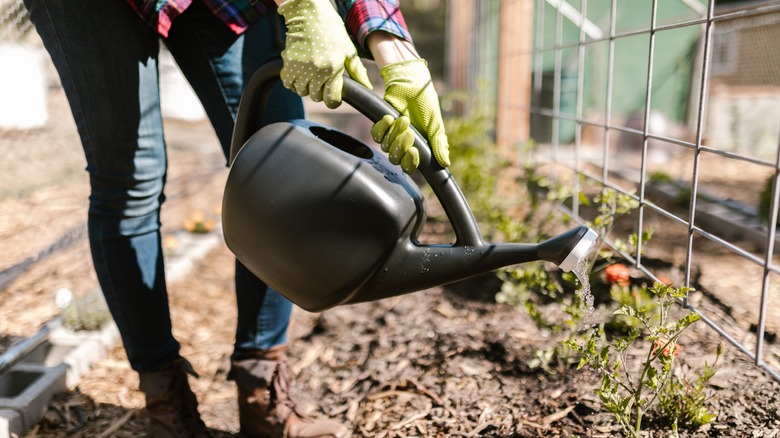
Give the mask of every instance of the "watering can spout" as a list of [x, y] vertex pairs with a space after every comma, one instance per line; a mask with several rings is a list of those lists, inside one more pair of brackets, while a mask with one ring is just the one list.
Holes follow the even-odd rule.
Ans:
[[580, 226], [545, 241], [539, 244], [539, 259], [555, 263], [561, 269], [566, 272], [570, 272], [580, 263], [584, 261], [591, 252], [595, 245], [599, 234], [594, 230], [585, 226]]
[[517, 243], [482, 244], [474, 246], [431, 245], [417, 246], [410, 242], [400, 245], [382, 268], [361, 288], [362, 292], [350, 298], [349, 303], [373, 301], [451, 283], [508, 266], [535, 261], [546, 261], [554, 263], [566, 272], [571, 271], [576, 264], [586, 259], [595, 245], [597, 234], [594, 230], [585, 226], [580, 226], [537, 244]]

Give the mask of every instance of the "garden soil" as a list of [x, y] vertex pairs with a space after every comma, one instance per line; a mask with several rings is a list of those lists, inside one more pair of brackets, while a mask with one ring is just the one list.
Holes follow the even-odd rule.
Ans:
[[[495, 275], [487, 274], [454, 284], [377, 302], [339, 307], [317, 314], [295, 309], [290, 329], [290, 361], [296, 377], [294, 394], [304, 411], [345, 422], [357, 437], [491, 437], [620, 436], [620, 427], [601, 407], [596, 391], [601, 379], [592, 371], [553, 366], [546, 370], [529, 367], [535, 351], [553, 346], [559, 335], [548, 329], [539, 329], [522, 308], [495, 303], [500, 284]], [[87, 180], [72, 126], [64, 125], [61, 131], [26, 132], [19, 142], [2, 142], [1, 186], [0, 246], [5, 280], [0, 291], [0, 350], [35, 333], [45, 321], [56, 316], [55, 291], [66, 288], [78, 296], [97, 289], [83, 228], [86, 218]], [[234, 384], [226, 380], [236, 315], [232, 278], [234, 258], [221, 242], [195, 264], [190, 275], [169, 284], [174, 333], [200, 377], [191, 379], [205, 422], [218, 437], [239, 437]], [[41, 420], [24, 437], [142, 437], [146, 423], [137, 376], [129, 367], [121, 344], [91, 368], [75, 388], [57, 395]], [[708, 407], [718, 419], [698, 430], [680, 430], [683, 437], [775, 437], [780, 429], [780, 385], [728, 343], [709, 387]], [[227, 172], [212, 133], [202, 124], [169, 122], [170, 174], [163, 223], [167, 252], [176, 252], [175, 235], [193, 215], [218, 218], [221, 192]], [[682, 336], [679, 360], [695, 371], [714, 360], [720, 337], [707, 326], [698, 322]], [[651, 416], [647, 419], [648, 436], [669, 436], [669, 427]], [[707, 301], [707, 294], [693, 294], [692, 300]], [[23, 134], [3, 133], [4, 138]]]

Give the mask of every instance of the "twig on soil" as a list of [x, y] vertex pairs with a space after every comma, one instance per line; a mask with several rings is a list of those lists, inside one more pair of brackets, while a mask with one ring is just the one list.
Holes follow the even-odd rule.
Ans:
[[137, 409], [130, 409], [127, 413], [117, 420], [107, 429], [97, 438], [107, 438], [110, 436], [125, 424], [137, 411]]
[[372, 431], [376, 425], [377, 420], [379, 420], [382, 415], [382, 411], [372, 411], [366, 420], [364, 425], [359, 425], [364, 435], [369, 436]]
[[422, 412], [417, 413], [411, 415], [399, 422], [391, 426], [391, 430], [397, 430], [409, 424], [426, 417], [430, 414], [432, 407], [432, 403], [429, 401], [427, 404], [426, 409]]
[[467, 436], [474, 437], [482, 436], [482, 432], [489, 427], [495, 427], [497, 430], [500, 426], [493, 422], [484, 422], [479, 424], [467, 434]]
[[366, 398], [370, 401], [374, 401], [383, 398], [394, 397], [392, 396], [401, 397], [399, 396], [414, 394], [410, 391], [394, 390], [387, 390], [389, 391], [384, 391], [370, 395]]
[[442, 399], [438, 395], [434, 393], [415, 379], [409, 379], [408, 382], [412, 384], [419, 391], [430, 398], [438, 405], [443, 405], [444, 403]]
[[304, 356], [292, 367], [295, 376], [299, 375], [302, 370], [307, 368], [317, 361], [321, 354], [324, 348], [322, 344], [318, 342], [313, 342], [311, 347], [307, 349]]
[[[418, 394], [426, 396], [439, 406], [443, 406], [444, 404], [443, 400], [436, 394], [415, 379], [405, 379], [398, 383], [390, 386], [394, 389], [373, 394], [367, 397], [371, 401], [381, 398], [385, 398], [391, 396], [396, 396], [413, 392], [417, 392]], [[397, 388], [407, 388], [412, 391], [406, 391]]]
[[527, 420], [521, 419], [520, 422], [524, 425], [529, 426], [536, 429], [543, 429], [541, 430], [547, 429], [547, 427], [541, 424]]
[[573, 410], [571, 413], [573, 417], [581, 426], [585, 426], [585, 423], [581, 416], [577, 414], [577, 412]]
[[549, 425], [553, 423], [566, 417], [575, 407], [575, 405], [571, 405], [564, 409], [554, 413], [547, 416], [542, 419], [542, 423], [545, 427], [549, 427]]

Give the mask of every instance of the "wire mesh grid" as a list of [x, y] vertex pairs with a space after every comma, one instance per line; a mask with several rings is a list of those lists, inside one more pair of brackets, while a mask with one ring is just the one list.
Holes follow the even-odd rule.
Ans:
[[[775, 226], [778, 218], [778, 177], [780, 166], [780, 54], [774, 42], [780, 34], [780, 2], [747, 2], [734, 9], [718, 5], [714, 0], [626, 2], [615, 0], [534, 0], [533, 51], [508, 55], [525, 58], [532, 67], [532, 102], [517, 103], [531, 118], [531, 136], [538, 142], [533, 160], [557, 183], [571, 186], [573, 193], [600, 191], [607, 187], [632, 197], [639, 205], [627, 230], [640, 236], [645, 230], [656, 230], [645, 248], [640, 238], [636, 250], [622, 256], [652, 280], [664, 279], [705, 292], [709, 299], [705, 305], [685, 298], [683, 306], [701, 315], [704, 322], [779, 382], [780, 353], [773, 343], [780, 328], [780, 288]], [[589, 210], [574, 196], [569, 213], [587, 221]], [[617, 250], [614, 240], [606, 242]]]

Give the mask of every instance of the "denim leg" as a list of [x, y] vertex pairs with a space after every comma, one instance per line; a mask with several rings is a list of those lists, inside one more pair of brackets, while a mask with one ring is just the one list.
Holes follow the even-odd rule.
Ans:
[[[279, 55], [282, 49], [284, 26], [279, 16], [273, 11], [240, 37], [236, 37], [209, 12], [202, 4], [195, 2], [174, 23], [169, 36], [165, 42], [186, 77], [199, 97], [220, 141], [225, 157], [229, 154], [231, 137], [236, 113], [244, 84], [255, 70], [265, 61]], [[237, 296], [238, 316], [233, 358], [240, 358], [243, 353], [261, 349], [266, 349], [287, 342], [287, 330], [293, 304], [257, 278], [240, 263], [236, 261], [235, 286]], [[301, 98], [287, 90], [280, 83], [273, 89], [263, 120], [264, 124], [280, 121], [304, 118], [304, 113]]]
[[157, 35], [141, 21], [129, 5], [122, 0], [24, 0], [33, 21], [58, 72], [72, 110], [86, 158], [91, 188], [88, 222], [90, 246], [97, 276], [113, 317], [119, 328], [131, 366], [139, 372], [154, 370], [178, 355], [179, 345], [172, 335], [159, 232], [159, 209], [162, 204], [167, 162], [159, 102], [157, 62], [159, 43]]

